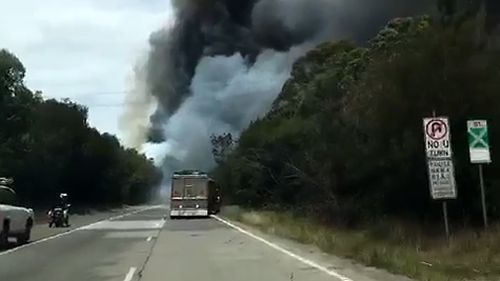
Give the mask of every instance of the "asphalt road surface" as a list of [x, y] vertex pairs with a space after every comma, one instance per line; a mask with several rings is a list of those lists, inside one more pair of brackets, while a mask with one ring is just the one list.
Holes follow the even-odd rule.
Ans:
[[301, 261], [288, 254], [273, 248], [274, 244], [268, 245], [256, 239], [238, 231], [214, 219], [208, 220], [175, 220], [165, 225], [156, 243], [151, 256], [142, 273], [142, 281], [176, 280], [239, 281], [288, 281], [292, 280], [309, 281], [324, 281], [331, 280], [352, 281], [344, 276], [331, 275]]
[[19, 281], [82, 281], [86, 280], [99, 281], [105, 280], [118, 281], [195, 281], [199, 280], [214, 281], [253, 281], [257, 280], [266, 281], [324, 281], [328, 280], [339, 281], [397, 281], [409, 279], [354, 265], [348, 262], [323, 254], [305, 246], [263, 234], [217, 217], [205, 219], [171, 220], [164, 218], [168, 210], [163, 207], [148, 207], [147, 209], [127, 210], [128, 214], [112, 213], [113, 217], [99, 222], [74, 227], [66, 232], [54, 234], [23, 246], [0, 252], [0, 280]]
[[[42, 238], [24, 246], [0, 252], [0, 280], [19, 281], [49, 281], [117, 280], [122, 281], [128, 275], [134, 276], [130, 274], [131, 268], [136, 268], [143, 265], [151, 251], [152, 241], [158, 234], [164, 223], [163, 218], [167, 210], [160, 208], [156, 208], [143, 211], [132, 211], [132, 214], [120, 215], [111, 220], [106, 220], [84, 226], [74, 228], [47, 238]], [[39, 235], [38, 230], [34, 230], [34, 235]]]
[[35, 225], [32, 231], [32, 241], [36, 241], [45, 238], [69, 231], [99, 221], [118, 216], [138, 210], [144, 209], [144, 206], [137, 207], [131, 207], [119, 209], [114, 209], [103, 211], [99, 211], [93, 210], [86, 214], [71, 214], [70, 219], [70, 227], [50, 228], [48, 226], [48, 219], [43, 211], [35, 211], [36, 215], [35, 221]]

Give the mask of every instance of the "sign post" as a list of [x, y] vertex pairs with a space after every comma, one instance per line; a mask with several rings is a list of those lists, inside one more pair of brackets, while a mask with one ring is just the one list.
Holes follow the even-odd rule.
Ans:
[[470, 159], [472, 164], [478, 164], [480, 185], [483, 219], [485, 231], [488, 227], [488, 219], [486, 205], [486, 200], [484, 183], [483, 170], [483, 164], [491, 163], [491, 159], [489, 143], [487, 120], [471, 120], [467, 122], [468, 134]]
[[447, 117], [432, 117], [423, 119], [423, 125], [425, 133], [425, 141], [427, 161], [428, 165], [429, 181], [431, 196], [434, 200], [442, 200], [443, 214], [446, 235], [448, 239], [450, 235], [447, 210], [447, 200], [457, 198], [456, 185], [454, 171], [454, 165], [452, 159], [452, 153], [450, 131], [449, 122]]

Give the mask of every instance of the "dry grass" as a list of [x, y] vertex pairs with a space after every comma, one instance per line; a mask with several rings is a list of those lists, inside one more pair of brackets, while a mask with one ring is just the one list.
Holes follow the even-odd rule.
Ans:
[[330, 253], [355, 260], [363, 264], [383, 268], [391, 272], [402, 274], [419, 280], [432, 281], [457, 280], [500, 280], [500, 228], [493, 228], [489, 233], [480, 236], [471, 231], [464, 231], [455, 235], [448, 244], [440, 238], [433, 239], [423, 235], [419, 229], [392, 222], [387, 222], [365, 228], [361, 230], [349, 230], [323, 226], [306, 219], [294, 217], [289, 214], [250, 211], [246, 212], [234, 210], [223, 214], [230, 218], [258, 228], [268, 233], [292, 239], [303, 243], [314, 244], [324, 251]]

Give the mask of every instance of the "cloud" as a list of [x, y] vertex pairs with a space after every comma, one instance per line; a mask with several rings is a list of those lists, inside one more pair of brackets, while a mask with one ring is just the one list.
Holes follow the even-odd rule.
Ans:
[[27, 69], [26, 83], [30, 88], [43, 91], [45, 96], [57, 98], [67, 97], [89, 106], [90, 124], [101, 130], [117, 134], [117, 119], [122, 110], [125, 96], [124, 92], [128, 89], [134, 66], [141, 54], [147, 51], [149, 32], [167, 24], [173, 19], [170, 3], [164, 0], [74, 0], [70, 1], [56, 0], [18, 0], [16, 1], [2, 1], [0, 8], [3, 12], [0, 18], [0, 48], [7, 48], [21, 59]]

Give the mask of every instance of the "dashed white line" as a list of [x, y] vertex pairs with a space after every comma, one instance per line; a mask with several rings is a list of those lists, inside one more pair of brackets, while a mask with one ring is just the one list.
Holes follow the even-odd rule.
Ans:
[[333, 270], [331, 270], [325, 267], [320, 265], [315, 262], [300, 256], [289, 251], [267, 240], [237, 226], [232, 223], [212, 214], [212, 217], [221, 222], [240, 232], [257, 240], [273, 248], [278, 251], [291, 257], [307, 265], [315, 268], [323, 272], [328, 275], [332, 276], [342, 281], [353, 281], [353, 280]]
[[150, 236], [145, 240], [148, 242], [150, 242], [152, 240], [152, 236]]
[[151, 206], [149, 207], [137, 210], [120, 215], [104, 219], [94, 223], [76, 228], [65, 232], [54, 235], [49, 237], [34, 241], [28, 244], [25, 244], [9, 250], [2, 252], [0, 252], [0, 256], [6, 255], [17, 251], [25, 248], [45, 242], [54, 239], [71, 234], [75, 232], [80, 231], [98, 224], [102, 222], [103, 221], [110, 220], [114, 220], [118, 219], [131, 215], [148, 210], [157, 208], [160, 206]]
[[131, 267], [128, 272], [126, 276], [125, 277], [124, 281], [131, 281], [134, 276], [135, 273], [137, 269], [136, 267]]

